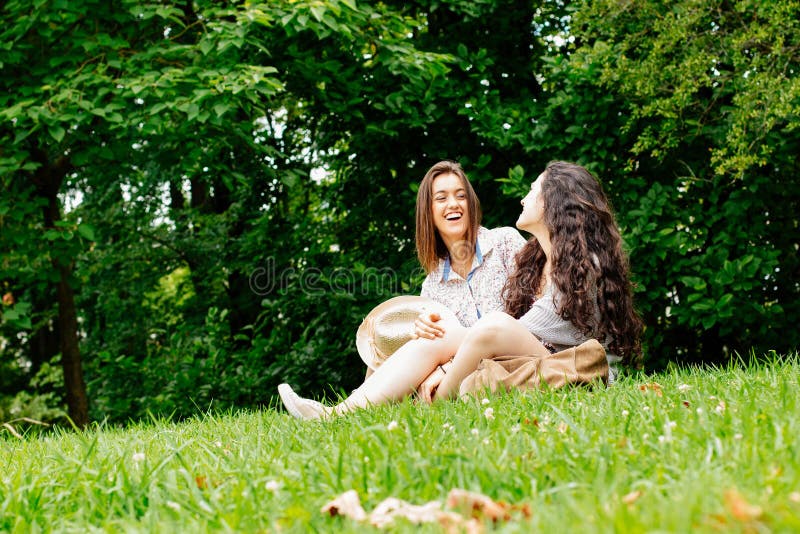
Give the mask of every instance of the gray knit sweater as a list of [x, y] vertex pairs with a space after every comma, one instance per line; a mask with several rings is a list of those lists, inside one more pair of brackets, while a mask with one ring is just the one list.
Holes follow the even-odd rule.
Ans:
[[[542, 341], [550, 343], [558, 352], [578, 345], [591, 338], [584, 335], [569, 321], [563, 319], [556, 313], [557, 303], [560, 299], [560, 295], [553, 284], [548, 284], [542, 296], [536, 300], [530, 310], [518, 319], [532, 334]], [[606, 350], [606, 356], [610, 367], [609, 385], [613, 382], [616, 375], [614, 364], [618, 362], [620, 358], [616, 355], [608, 353], [608, 340], [599, 340]], [[599, 322], [599, 309], [595, 309], [596, 318]]]

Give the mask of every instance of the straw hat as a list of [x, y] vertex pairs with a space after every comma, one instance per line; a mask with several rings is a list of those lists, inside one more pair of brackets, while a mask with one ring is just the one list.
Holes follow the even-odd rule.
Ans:
[[414, 322], [420, 314], [435, 312], [441, 314], [453, 314], [447, 307], [426, 297], [416, 296], [399, 296], [390, 299], [375, 307], [362, 322], [357, 332], [356, 345], [359, 355], [369, 368], [374, 370], [398, 349], [408, 341], [412, 339], [414, 332]]

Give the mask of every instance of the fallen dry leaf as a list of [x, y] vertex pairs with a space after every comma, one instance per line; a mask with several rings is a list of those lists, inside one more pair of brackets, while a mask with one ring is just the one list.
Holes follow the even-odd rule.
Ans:
[[358, 521], [363, 521], [367, 517], [365, 512], [361, 505], [357, 492], [354, 490], [349, 490], [326, 504], [321, 509], [321, 513], [327, 513], [332, 517], [340, 515], [354, 519]]
[[484, 531], [483, 525], [475, 518], [466, 519], [459, 514], [455, 513], [441, 512], [439, 519], [439, 523], [447, 534], [482, 534]]
[[622, 502], [629, 506], [631, 505], [642, 496], [642, 492], [638, 490], [629, 493], [622, 497]]
[[659, 383], [649, 383], [647, 384], [640, 384], [639, 387], [640, 391], [646, 393], [648, 389], [654, 391], [657, 396], [662, 398], [662, 389]]
[[724, 497], [725, 505], [732, 515], [738, 520], [744, 522], [753, 520], [759, 518], [763, 512], [761, 507], [751, 504], [735, 489], [731, 489], [725, 492]]
[[539, 423], [538, 418], [534, 417], [533, 420], [526, 418], [523, 420], [523, 424], [528, 425], [532, 425], [538, 428], [539, 427]]
[[509, 519], [509, 508], [508, 504], [496, 502], [490, 498], [482, 494], [460, 489], [452, 489], [449, 493], [447, 499], [447, 507], [460, 510], [476, 518], [488, 518], [494, 521], [501, 519]]
[[518, 511], [526, 518], [532, 517], [530, 509], [527, 505], [510, 506], [506, 503], [496, 502], [482, 494], [454, 488], [448, 495], [447, 507], [463, 510], [464, 514], [443, 510], [441, 502], [431, 501], [422, 505], [414, 505], [400, 499], [389, 497], [377, 505], [368, 516], [362, 507], [356, 490], [349, 490], [323, 506], [320, 512], [335, 516], [342, 516], [361, 521], [367, 520], [376, 528], [387, 528], [398, 518], [402, 518], [416, 524], [438, 522], [448, 534], [455, 533], [479, 534], [483, 532], [482, 520], [489, 519], [495, 522], [510, 519], [510, 511]]
[[392, 497], [390, 497], [378, 504], [369, 515], [369, 519], [370, 523], [379, 528], [391, 525], [398, 516], [417, 524], [438, 521], [441, 510], [441, 503], [437, 501], [432, 501], [422, 505], [414, 505], [402, 500]]

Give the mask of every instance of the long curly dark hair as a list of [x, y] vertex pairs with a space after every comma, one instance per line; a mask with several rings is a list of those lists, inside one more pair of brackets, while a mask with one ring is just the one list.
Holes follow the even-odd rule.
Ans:
[[[548, 164], [541, 182], [541, 192], [544, 208], [544, 222], [550, 234], [551, 246], [551, 280], [560, 294], [557, 312], [562, 318], [573, 323], [584, 335], [607, 341], [610, 352], [621, 356], [623, 364], [637, 366], [641, 364], [641, 340], [642, 322], [633, 305], [628, 258], [623, 250], [620, 232], [607, 198], [599, 182], [584, 167], [566, 162], [556, 161]], [[518, 319], [531, 308], [536, 288], [541, 287], [544, 267], [547, 259], [537, 239], [533, 236], [515, 257], [517, 268], [504, 287], [506, 312]], [[599, 308], [599, 322], [595, 310]]]

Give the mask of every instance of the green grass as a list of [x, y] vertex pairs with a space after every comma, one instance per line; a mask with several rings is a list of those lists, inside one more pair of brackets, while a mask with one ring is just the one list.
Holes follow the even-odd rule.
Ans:
[[[19, 439], [4, 431], [0, 440], [0, 529], [15, 532], [55, 531], [147, 531], [170, 532], [223, 531], [362, 531], [365, 527], [350, 519], [325, 517], [318, 509], [345, 490], [356, 489], [367, 512], [386, 497], [397, 497], [416, 504], [445, 499], [450, 488], [470, 489], [510, 503], [530, 505], [530, 519], [517, 515], [488, 529], [506, 532], [764, 532], [800, 531], [800, 392], [800, 364], [796, 355], [783, 361], [713, 370], [670, 370], [651, 378], [626, 378], [608, 390], [575, 389], [540, 393], [515, 393], [476, 400], [438, 403], [433, 408], [410, 401], [360, 412], [323, 423], [298, 421], [275, 409], [202, 417], [179, 424], [158, 421], [122, 429], [98, 427], [83, 433], [55, 431], [43, 436]], [[743, 518], [729, 499], [733, 492], [762, 512]], [[420, 528], [401, 522], [393, 530], [416, 532]], [[437, 526], [427, 525], [422, 531], [439, 532]], [[661, 396], [656, 389], [642, 385], [659, 383]]]

